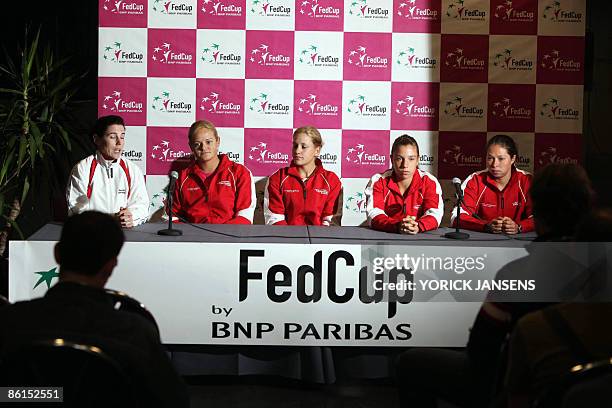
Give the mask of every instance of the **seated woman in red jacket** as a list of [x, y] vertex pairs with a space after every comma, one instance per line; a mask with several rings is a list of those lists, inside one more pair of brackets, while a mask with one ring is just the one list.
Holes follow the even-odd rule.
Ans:
[[252, 224], [256, 200], [253, 179], [250, 171], [243, 165], [233, 162], [224, 154], [218, 154], [220, 140], [216, 128], [211, 122], [201, 120], [192, 124], [188, 134], [190, 147], [194, 158], [188, 167], [180, 171], [173, 197], [173, 214], [188, 222], [195, 223], [228, 224]]
[[[486, 169], [472, 174], [463, 182], [464, 201], [461, 207], [460, 227], [466, 229], [496, 233], [513, 234], [532, 231], [534, 227], [531, 199], [529, 193], [532, 180], [531, 174], [516, 168], [515, 163], [519, 151], [513, 139], [506, 135], [496, 135], [487, 143]], [[451, 224], [455, 227], [456, 206], [451, 215]]]
[[318, 130], [310, 126], [297, 128], [293, 135], [292, 161], [290, 167], [282, 168], [269, 177], [264, 193], [264, 215], [266, 224], [283, 225], [339, 225], [341, 216], [341, 182], [336, 174], [323, 168], [321, 162], [318, 158], [322, 145], [322, 139]]
[[443, 204], [441, 188], [437, 179], [429, 173], [418, 169], [419, 155], [419, 148], [415, 139], [408, 135], [402, 135], [394, 141], [391, 152], [391, 160], [392, 168], [381, 174], [374, 175], [365, 190], [368, 219], [371, 228], [378, 230], [403, 234], [413, 234], [438, 228], [443, 215]]

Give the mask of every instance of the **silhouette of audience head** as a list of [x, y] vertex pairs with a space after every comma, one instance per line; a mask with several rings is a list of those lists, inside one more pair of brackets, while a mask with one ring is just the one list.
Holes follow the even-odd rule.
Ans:
[[594, 194], [589, 178], [582, 167], [572, 164], [550, 164], [535, 174], [530, 190], [530, 194], [533, 202], [533, 213], [535, 221], [536, 232], [540, 235], [559, 238], [570, 238], [575, 236], [577, 226], [583, 218], [589, 214], [594, 198]]
[[577, 227], [576, 234], [576, 240], [582, 242], [612, 242], [612, 208], [602, 208], [593, 211], [583, 219]]
[[117, 258], [124, 242], [124, 234], [117, 220], [109, 215], [94, 211], [87, 211], [68, 218], [64, 225], [59, 242], [55, 245], [55, 258], [60, 267], [60, 280], [71, 280], [99, 287], [103, 287], [117, 264]]

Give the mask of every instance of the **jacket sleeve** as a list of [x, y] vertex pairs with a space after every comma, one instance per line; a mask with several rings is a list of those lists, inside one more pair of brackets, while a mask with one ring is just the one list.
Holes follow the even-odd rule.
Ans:
[[234, 211], [234, 217], [226, 222], [226, 224], [252, 224], [256, 202], [255, 189], [254, 183], [251, 172], [245, 166], [236, 167], [235, 181], [236, 191]]
[[437, 179], [432, 176], [428, 175], [424, 177], [425, 186], [423, 204], [424, 212], [422, 217], [417, 220], [420, 232], [432, 230], [438, 228], [442, 219], [444, 212], [444, 208], [441, 188]]
[[384, 210], [385, 205], [384, 200], [383, 176], [380, 174], [376, 174], [371, 179], [365, 190], [366, 200], [366, 206], [369, 224], [372, 229], [389, 232], [397, 232], [398, 226], [401, 222], [401, 220], [394, 221], [389, 217], [386, 214]]
[[69, 216], [89, 210], [89, 199], [87, 196], [87, 192], [89, 173], [88, 160], [83, 160], [74, 166], [69, 177], [66, 192], [66, 197]]
[[[476, 231], [485, 231], [485, 225], [489, 222], [486, 220], [479, 219], [473, 216], [473, 214], [477, 214], [478, 208], [477, 208], [479, 197], [478, 184], [475, 177], [476, 173], [474, 173], [466, 179], [462, 185], [462, 189], [464, 193], [464, 199], [460, 211], [461, 215], [460, 224], [460, 228]], [[457, 207], [455, 206], [452, 211], [450, 223], [452, 227], [456, 227], [456, 213]]]
[[139, 167], [130, 163], [129, 166], [133, 175], [132, 179], [131, 192], [128, 202], [128, 208], [132, 214], [135, 226], [145, 223], [149, 217], [149, 199], [143, 174]]
[[282, 194], [280, 186], [280, 179], [281, 175], [280, 170], [268, 178], [264, 191], [264, 217], [266, 225], [287, 225], [285, 214], [285, 207], [282, 198]]
[[333, 173], [329, 171], [327, 179], [330, 185], [330, 190], [321, 215], [321, 225], [327, 226], [332, 225], [340, 225], [342, 213], [342, 198], [341, 194], [342, 190], [342, 185], [340, 179]]
[[525, 201], [525, 205], [524, 210], [519, 221], [519, 224], [523, 233], [534, 231], [535, 227], [534, 223], [532, 207], [532, 201], [529, 192], [531, 185], [532, 177], [529, 173], [524, 179], [525, 184], [520, 186], [521, 188], [521, 192]]

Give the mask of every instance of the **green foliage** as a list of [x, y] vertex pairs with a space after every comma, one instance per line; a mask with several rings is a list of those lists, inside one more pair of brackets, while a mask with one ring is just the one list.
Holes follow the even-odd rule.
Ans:
[[40, 45], [40, 28], [34, 36], [30, 36], [26, 28], [24, 47], [20, 49], [17, 61], [13, 61], [5, 51], [6, 56], [4, 65], [0, 65], [0, 76], [7, 88], [0, 88], [0, 215], [6, 222], [0, 222], [0, 230], [4, 230], [4, 225], [15, 226], [14, 220], [29, 193], [43, 183], [47, 183], [53, 188], [57, 188], [59, 183], [54, 164], [60, 158], [65, 160], [72, 146], [73, 139], [62, 122], [61, 118], [83, 75], [77, 76], [67, 73], [67, 59], [57, 59], [49, 45], [44, 46]]

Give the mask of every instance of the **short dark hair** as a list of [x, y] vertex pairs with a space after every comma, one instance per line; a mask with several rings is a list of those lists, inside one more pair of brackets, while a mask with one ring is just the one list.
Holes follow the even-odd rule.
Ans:
[[518, 149], [516, 144], [514, 140], [509, 136], [503, 134], [499, 134], [492, 137], [488, 142], [486, 146], [487, 151], [492, 145], [498, 145], [506, 149], [510, 157], [514, 157], [518, 155]]
[[397, 137], [393, 143], [391, 151], [391, 155], [393, 155], [395, 151], [399, 148], [399, 146], [411, 145], [416, 147], [417, 151], [417, 155], [421, 155], [419, 153], [419, 147], [417, 142], [413, 137], [408, 135], [409, 134], [405, 134], [398, 137]]
[[550, 234], [560, 237], [573, 237], [577, 226], [583, 217], [589, 214], [594, 200], [594, 193], [589, 179], [584, 169], [576, 164], [550, 164], [536, 172], [529, 192], [533, 202], [533, 215], [537, 222], [542, 224], [549, 230]]
[[97, 119], [97, 120], [93, 127], [92, 134], [98, 137], [103, 137], [108, 127], [112, 125], [121, 125], [125, 128], [125, 123], [123, 118], [119, 116], [115, 115], [110, 115], [106, 116], [103, 116]]
[[124, 242], [124, 234], [117, 220], [110, 215], [94, 211], [88, 211], [69, 217], [63, 227], [58, 245], [59, 262], [61, 269], [90, 276], [97, 274], [105, 263], [119, 254]]

